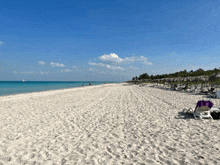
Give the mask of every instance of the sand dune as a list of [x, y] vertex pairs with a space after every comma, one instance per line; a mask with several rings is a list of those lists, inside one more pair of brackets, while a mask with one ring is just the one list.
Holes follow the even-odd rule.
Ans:
[[[34, 93], [0, 97], [0, 165], [16, 165], [21, 164], [40, 165], [71, 165], [96, 164], [111, 165], [124, 164], [128, 165], [132, 164], [136, 165], [153, 164], [175, 164], [179, 165], [190, 164], [220, 164], [220, 120], [196, 120], [191, 116], [184, 116], [181, 112], [186, 107], [195, 107], [198, 100], [204, 99], [204, 95], [190, 95], [186, 93], [181, 93], [173, 91], [167, 91], [160, 89], [147, 86], [141, 88], [135, 85], [115, 84], [103, 84], [105, 85], [91, 86], [86, 87]], [[220, 107], [220, 99], [211, 99], [215, 107]]]

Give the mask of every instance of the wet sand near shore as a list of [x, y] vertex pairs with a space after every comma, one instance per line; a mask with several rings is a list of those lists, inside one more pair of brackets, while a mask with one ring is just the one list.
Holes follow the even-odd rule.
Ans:
[[[189, 94], [155, 88], [149, 86], [141, 87], [134, 85], [123, 84], [108, 84], [78, 88], [22, 94], [10, 96], [0, 96], [0, 165], [16, 165], [20, 164], [41, 165], [46, 165], [101, 164], [106, 165], [129, 164], [139, 165], [148, 164], [220, 164], [220, 120], [196, 120], [191, 116], [186, 116], [181, 113], [185, 107], [195, 108], [197, 102], [204, 99], [204, 95], [189, 95]], [[220, 100], [209, 98], [214, 103], [214, 107], [220, 107]]]

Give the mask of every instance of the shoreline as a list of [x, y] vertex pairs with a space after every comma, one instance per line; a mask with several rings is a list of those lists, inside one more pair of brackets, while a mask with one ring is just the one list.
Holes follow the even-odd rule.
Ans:
[[99, 86], [100, 85], [115, 84], [122, 84], [120, 83], [107, 83], [105, 84], [92, 85], [90, 86], [91, 85], [85, 86], [81, 86], [71, 87], [65, 88], [53, 89], [38, 91], [26, 92], [20, 93], [10, 94], [4, 95], [0, 95], [0, 100], [1, 98], [1, 97], [12, 96], [24, 94], [28, 94], [42, 92], [55, 91], [59, 90], [72, 89], [84, 87]]

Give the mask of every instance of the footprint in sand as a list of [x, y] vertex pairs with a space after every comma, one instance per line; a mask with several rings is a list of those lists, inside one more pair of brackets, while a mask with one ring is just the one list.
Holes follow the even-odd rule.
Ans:
[[112, 159], [112, 156], [106, 152], [105, 151], [104, 156], [107, 160]]
[[[10, 157], [0, 157], [1, 160], [5, 162], [9, 162], [13, 159]], [[1, 164], [1, 163], [0, 162], [0, 164]]]
[[110, 153], [112, 153], [111, 147], [110, 149], [107, 145], [106, 150]]
[[116, 134], [115, 133], [111, 133], [114, 137], [118, 138], [120, 137]]
[[166, 149], [172, 151], [172, 152], [176, 152], [178, 150], [169, 146], [165, 146]]
[[132, 148], [132, 144], [128, 144], [127, 148], [130, 149], [128, 148]]

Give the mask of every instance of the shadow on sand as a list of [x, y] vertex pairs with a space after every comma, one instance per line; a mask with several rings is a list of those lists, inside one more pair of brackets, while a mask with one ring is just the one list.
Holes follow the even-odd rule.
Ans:
[[186, 114], [182, 111], [177, 113], [179, 114], [176, 116], [175, 115], [175, 119], [186, 119], [184, 120], [194, 119], [194, 118], [193, 114]]

